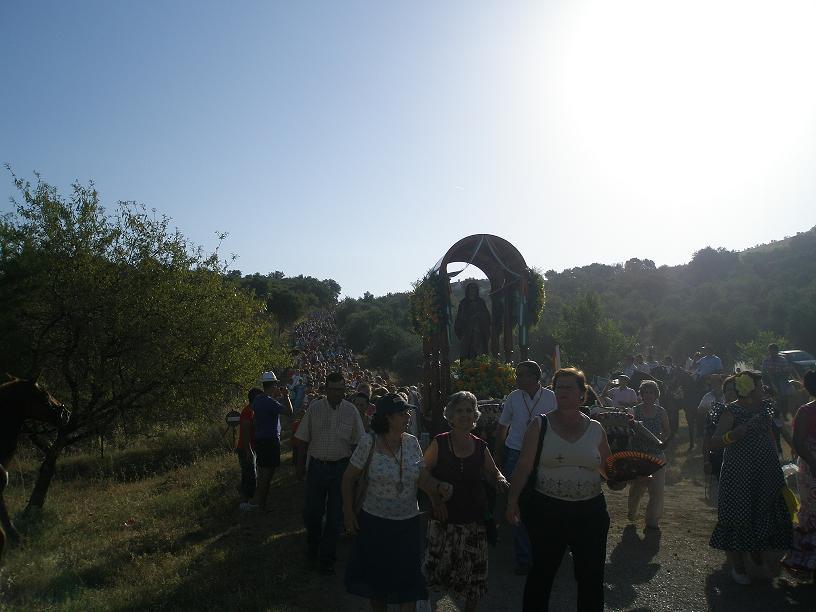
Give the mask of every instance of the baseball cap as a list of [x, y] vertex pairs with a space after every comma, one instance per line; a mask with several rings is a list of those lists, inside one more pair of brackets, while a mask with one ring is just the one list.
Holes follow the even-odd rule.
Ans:
[[270, 371], [266, 371], [261, 374], [260, 383], [271, 382], [277, 382], [278, 380], [274, 372]]

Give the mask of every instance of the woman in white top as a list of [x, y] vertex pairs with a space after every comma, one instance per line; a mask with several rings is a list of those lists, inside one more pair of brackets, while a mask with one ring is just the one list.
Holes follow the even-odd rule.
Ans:
[[[372, 434], [363, 437], [352, 456], [344, 474], [342, 485], [344, 521], [347, 532], [354, 534], [359, 532], [346, 568], [345, 585], [348, 592], [369, 599], [373, 610], [386, 610], [388, 604], [399, 604], [402, 611], [415, 610], [416, 601], [427, 599], [428, 593], [421, 570], [420, 529], [417, 488], [422, 488], [430, 496], [435, 508], [452, 496], [452, 486], [432, 477], [425, 468], [422, 451], [416, 437], [406, 432], [410, 417], [409, 410], [413, 408], [399, 394], [391, 393], [379, 398], [370, 426]], [[368, 475], [368, 485], [361, 510], [356, 514], [354, 510], [354, 485], [366, 468]]]
[[523, 607], [525, 611], [547, 611], [553, 581], [567, 547], [572, 550], [578, 594], [577, 607], [581, 611], [603, 610], [604, 602], [603, 584], [607, 536], [610, 521], [601, 486], [605, 473], [605, 462], [610, 452], [603, 426], [582, 413], [580, 409], [586, 388], [584, 373], [574, 368], [564, 368], [557, 371], [552, 380], [558, 408], [545, 417], [534, 419], [527, 428], [516, 472], [519, 476], [513, 479], [507, 503], [506, 516], [513, 525], [520, 521], [518, 498], [533, 469], [542, 423], [547, 426], [542, 444], [530, 512], [525, 514], [525, 524], [532, 544], [533, 563], [525, 585]]

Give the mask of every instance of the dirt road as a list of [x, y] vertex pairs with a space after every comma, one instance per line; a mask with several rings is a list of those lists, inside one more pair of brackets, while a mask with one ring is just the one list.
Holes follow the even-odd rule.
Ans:
[[[782, 572], [770, 580], [744, 587], [734, 584], [724, 564], [724, 554], [709, 547], [708, 541], [716, 520], [716, 511], [705, 500], [703, 483], [695, 477], [701, 473], [699, 456], [679, 450], [676, 457], [671, 457], [667, 482], [665, 511], [661, 531], [644, 533], [643, 524], [629, 524], [626, 517], [626, 491], [606, 492], [612, 523], [609, 535], [605, 585], [607, 610], [667, 611], [728, 611], [732, 610], [766, 612], [782, 610], [816, 611], [816, 586], [792, 579]], [[509, 528], [505, 525], [501, 528], [499, 545], [490, 551], [489, 590], [479, 609], [486, 612], [517, 611], [521, 609], [521, 599], [525, 578], [513, 575], [513, 554]], [[302, 602], [302, 610], [334, 610], [346, 612], [370, 609], [367, 603], [344, 592], [342, 584], [343, 562], [347, 556], [351, 541], [345, 539], [339, 553], [338, 575], [325, 580], [325, 591], [310, 593]], [[550, 609], [554, 611], [574, 610], [576, 597], [570, 557], [567, 553], [555, 582]], [[445, 596], [434, 595], [431, 602], [433, 609], [445, 612], [460, 611], [460, 604]]]

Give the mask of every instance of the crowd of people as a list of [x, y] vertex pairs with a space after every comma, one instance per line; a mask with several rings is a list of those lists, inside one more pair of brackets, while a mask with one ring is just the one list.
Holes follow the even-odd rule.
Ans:
[[[816, 552], [816, 399], [795, 410], [779, 398], [792, 399], [792, 371], [779, 361], [778, 347], [771, 346], [761, 371], [728, 372], [709, 345], [677, 367], [669, 356], [658, 362], [652, 354], [628, 356], [599, 391], [578, 368], [558, 368], [549, 381], [534, 360], [516, 364], [517, 389], [504, 398], [495, 439], [492, 445], [473, 434], [480, 416], [478, 399], [467, 390], [453, 394], [443, 413], [450, 429], [428, 440], [420, 435], [424, 420], [417, 388], [396, 386], [386, 374], [363, 369], [343, 343], [329, 312], [316, 312], [294, 329], [294, 366], [284, 373], [265, 372], [242, 414], [237, 449], [241, 474], [241, 510], [265, 510], [272, 473], [280, 463], [281, 415], [291, 415], [297, 476], [305, 481], [304, 516], [307, 566], [326, 575], [335, 573], [337, 542], [343, 532], [355, 536], [343, 579], [349, 593], [368, 599], [373, 610], [385, 610], [390, 603], [410, 611], [433, 590], [447, 592], [462, 600], [466, 610], [475, 610], [487, 589], [489, 546], [497, 525], [492, 512], [497, 493], [506, 493], [505, 517], [512, 527], [516, 574], [526, 575], [523, 610], [547, 610], [553, 581], [567, 548], [572, 552], [580, 610], [603, 610], [605, 558], [610, 521], [603, 490], [628, 488], [628, 521], [659, 531], [664, 507], [665, 467], [623, 479], [611, 466], [614, 456], [601, 415], [618, 414], [627, 425], [628, 449], [666, 466], [666, 450], [678, 432], [680, 410], [685, 412], [689, 433], [689, 453], [700, 451], [714, 483], [712, 499], [717, 505], [717, 521], [709, 546], [725, 551], [733, 580], [740, 585], [768, 577], [769, 551], [788, 551], [781, 563], [791, 571], [815, 576]], [[781, 437], [785, 437], [796, 457], [801, 508], [793, 515], [793, 497], [780, 464]], [[816, 398], [816, 372], [806, 373], [800, 387]], [[427, 499], [429, 512], [423, 543], [420, 499]], [[786, 417], [795, 412], [793, 436], [786, 427]]]

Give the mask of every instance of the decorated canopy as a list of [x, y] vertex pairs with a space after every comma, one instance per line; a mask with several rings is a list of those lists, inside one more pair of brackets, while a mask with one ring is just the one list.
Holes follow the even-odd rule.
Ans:
[[[489, 347], [486, 354], [491, 360], [509, 363], [527, 358], [527, 340], [528, 328], [537, 323], [544, 302], [543, 277], [537, 272], [529, 268], [521, 254], [511, 243], [500, 237], [488, 234], [477, 234], [458, 240], [415, 286], [411, 304], [414, 330], [423, 337], [424, 369], [423, 399], [432, 416], [432, 430], [436, 432], [444, 429], [442, 411], [452, 388], [451, 377], [451, 349], [457, 305], [451, 303], [450, 279], [456, 277], [470, 266], [480, 269], [488, 279], [490, 287], [488, 298], [493, 321], [489, 328]], [[448, 265], [456, 262], [465, 263], [464, 269], [454, 272], [448, 272]], [[514, 341], [518, 342], [518, 350], [514, 352]]]

